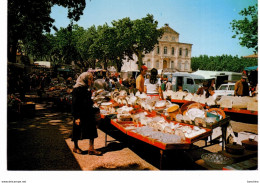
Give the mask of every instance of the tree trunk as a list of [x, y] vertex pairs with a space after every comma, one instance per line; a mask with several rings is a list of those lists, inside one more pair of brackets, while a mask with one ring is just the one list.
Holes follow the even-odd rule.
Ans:
[[104, 62], [104, 69], [107, 70], [108, 61], [105, 59]]
[[18, 40], [17, 40], [13, 41], [13, 42], [8, 44], [8, 61], [14, 63], [16, 63], [16, 56], [17, 46]]
[[142, 52], [140, 51], [139, 50], [137, 55], [138, 57], [138, 69], [141, 70], [141, 66], [143, 65], [142, 59], [143, 55], [142, 57]]
[[121, 72], [121, 68], [122, 66], [121, 58], [119, 61], [118, 59], [116, 63], [117, 67], [117, 72]]

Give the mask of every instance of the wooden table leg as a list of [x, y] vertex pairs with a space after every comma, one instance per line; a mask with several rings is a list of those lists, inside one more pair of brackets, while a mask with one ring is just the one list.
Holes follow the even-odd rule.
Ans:
[[160, 170], [162, 170], [163, 166], [163, 156], [164, 150], [160, 150]]
[[107, 133], [105, 133], [105, 148], [107, 145]]
[[224, 149], [226, 142], [226, 136], [227, 126], [225, 125], [226, 126], [222, 126], [222, 151], [224, 151]]

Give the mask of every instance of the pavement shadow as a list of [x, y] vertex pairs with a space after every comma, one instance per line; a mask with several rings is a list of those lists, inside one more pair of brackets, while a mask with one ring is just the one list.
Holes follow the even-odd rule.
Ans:
[[101, 151], [103, 155], [104, 154], [108, 152], [117, 151], [119, 151], [123, 149], [128, 147], [123, 143], [119, 142], [112, 142], [110, 143], [105, 147], [99, 148], [97, 150]]
[[40, 109], [36, 111], [36, 114], [34, 118], [24, 118], [18, 121], [7, 121], [7, 169], [10, 170], [81, 170], [81, 169], [77, 161], [71, 152], [64, 139], [70, 135], [72, 128], [72, 117], [68, 114], [64, 115], [64, 113], [58, 112], [53, 112], [49, 110], [46, 106], [40, 104]]

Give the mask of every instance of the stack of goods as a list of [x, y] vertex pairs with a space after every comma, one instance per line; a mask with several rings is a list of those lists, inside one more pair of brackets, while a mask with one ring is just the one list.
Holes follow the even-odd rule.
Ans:
[[199, 95], [181, 91], [173, 92], [172, 90], [168, 90], [168, 91], [163, 92], [164, 98], [170, 97], [171, 99], [176, 100], [182, 100], [198, 102], [204, 104], [206, 104], [210, 106], [212, 105], [216, 105], [216, 104], [215, 100], [213, 96], [209, 96], [207, 99], [204, 95]]
[[132, 115], [132, 117], [135, 122], [139, 121], [141, 125], [140, 126], [142, 127], [138, 127], [133, 131], [147, 137], [148, 137], [159, 140], [160, 141], [166, 143], [178, 143], [182, 141], [185, 141], [186, 137], [190, 139], [195, 137], [206, 132], [206, 130], [202, 128], [195, 126], [191, 126], [178, 123], [170, 122], [166, 121], [164, 117], [160, 116], [156, 116], [148, 117], [148, 113], [143, 112], [136, 114]]
[[222, 96], [222, 97], [218, 102], [219, 106], [223, 108], [230, 108], [241, 109], [245, 109], [253, 111], [258, 111], [258, 101], [257, 97], [249, 97], [231, 96]]
[[186, 110], [184, 110], [183, 109], [182, 114], [177, 114], [176, 117], [176, 121], [194, 125], [199, 126], [205, 127], [209, 127], [216, 123], [220, 120], [225, 118], [225, 114], [224, 111], [218, 108], [212, 108], [208, 110], [206, 110], [198, 103], [192, 103], [186, 107]]
[[123, 106], [121, 107], [116, 110], [117, 114], [117, 119], [119, 119], [119, 121], [131, 121], [132, 119], [131, 112], [133, 109], [133, 107]]

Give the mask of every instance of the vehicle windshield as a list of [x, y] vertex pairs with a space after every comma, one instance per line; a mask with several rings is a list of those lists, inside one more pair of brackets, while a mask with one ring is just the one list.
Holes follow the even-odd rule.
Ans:
[[202, 84], [204, 80], [202, 79], [194, 79], [196, 85], [197, 84]]
[[227, 90], [228, 86], [229, 85], [221, 85], [219, 88], [219, 90]]

